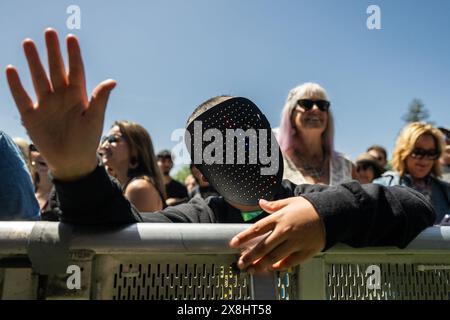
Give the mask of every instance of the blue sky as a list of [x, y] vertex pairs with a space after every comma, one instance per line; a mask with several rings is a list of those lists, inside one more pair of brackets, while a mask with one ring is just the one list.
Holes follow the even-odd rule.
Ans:
[[[55, 27], [61, 36], [72, 32], [80, 38], [90, 91], [101, 79], [114, 78], [119, 82], [108, 105], [105, 129], [115, 120], [124, 119], [135, 121], [148, 128], [157, 150], [177, 145], [169, 139], [172, 131], [183, 126], [191, 112], [198, 104], [215, 95], [226, 94], [249, 97], [262, 109], [274, 127], [278, 126], [281, 111], [289, 89], [306, 81], [318, 82], [329, 92], [336, 123], [336, 149], [346, 154], [353, 160], [371, 144], [380, 143], [392, 153], [397, 134], [404, 124], [401, 119], [413, 97], [422, 99], [436, 124], [450, 127], [450, 0], [415, 1], [351, 0], [196, 0], [60, 1], [52, 0], [30, 1], [0, 1], [0, 62], [4, 68], [8, 63], [17, 66], [27, 88], [32, 88], [21, 44], [28, 36], [36, 41], [45, 60], [43, 32], [46, 27]], [[0, 128], [13, 136], [26, 136], [2, 73], [0, 77]], [[81, 30], [68, 30], [66, 8], [73, 3], [81, 8]], [[366, 9], [373, 3], [381, 8], [381, 30], [368, 30]]]

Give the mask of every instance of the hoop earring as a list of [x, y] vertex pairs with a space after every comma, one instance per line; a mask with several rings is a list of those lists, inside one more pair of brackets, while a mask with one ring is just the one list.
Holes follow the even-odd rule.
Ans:
[[138, 165], [137, 158], [138, 157], [133, 156], [132, 158], [131, 156], [130, 163], [130, 168], [132, 169], [136, 169]]

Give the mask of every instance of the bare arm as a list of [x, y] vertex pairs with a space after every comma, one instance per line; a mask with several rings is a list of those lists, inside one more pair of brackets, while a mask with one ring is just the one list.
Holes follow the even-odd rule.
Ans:
[[140, 212], [152, 212], [162, 210], [163, 207], [161, 197], [152, 183], [146, 180], [142, 179], [138, 179], [131, 182], [126, 189], [125, 195], [129, 200], [137, 209]]

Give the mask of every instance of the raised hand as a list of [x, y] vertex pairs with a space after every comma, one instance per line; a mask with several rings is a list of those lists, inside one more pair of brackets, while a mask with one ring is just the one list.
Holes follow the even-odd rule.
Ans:
[[21, 116], [22, 122], [32, 140], [37, 146], [47, 162], [51, 171], [55, 178], [66, 181], [75, 180], [88, 174], [94, 170], [97, 164], [96, 153], [103, 127], [104, 115], [109, 95], [116, 84], [113, 80], [105, 80], [95, 88], [90, 99], [87, 97], [83, 63], [78, 40], [74, 35], [67, 36], [67, 44], [69, 68], [66, 72], [56, 31], [48, 28], [45, 32], [45, 37], [48, 56], [50, 79], [48, 77], [39, 57], [36, 46], [32, 40], [27, 39], [22, 43], [28, 63], [37, 99], [35, 104], [23, 87], [16, 69], [12, 66], [6, 67], [6, 74], [10, 89]]
[[245, 269], [251, 273], [267, 270], [286, 270], [291, 267], [301, 263], [321, 251], [325, 246], [325, 232], [323, 223], [314, 207], [305, 198], [299, 197], [293, 197], [277, 201], [269, 202], [265, 200], [260, 200], [260, 207], [271, 215], [257, 222], [249, 228], [235, 236], [230, 242], [230, 246], [235, 248], [242, 247], [256, 238], [269, 233], [269, 234], [257, 243], [256, 246], [252, 246], [243, 251], [238, 262], [238, 268]]

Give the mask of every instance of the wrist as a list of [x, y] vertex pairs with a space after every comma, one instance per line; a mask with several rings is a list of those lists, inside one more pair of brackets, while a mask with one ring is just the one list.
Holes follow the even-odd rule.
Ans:
[[96, 168], [98, 164], [97, 160], [95, 158], [94, 161], [90, 161], [90, 162], [84, 165], [77, 164], [76, 166], [56, 169], [57, 168], [50, 168], [51, 175], [53, 179], [63, 182], [69, 182], [79, 180], [87, 176], [93, 172]]

